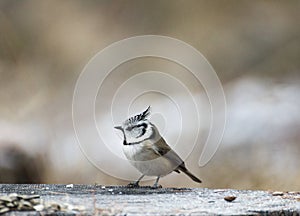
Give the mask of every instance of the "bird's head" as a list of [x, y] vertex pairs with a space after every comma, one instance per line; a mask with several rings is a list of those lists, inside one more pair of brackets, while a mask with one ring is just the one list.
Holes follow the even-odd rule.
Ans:
[[155, 131], [153, 130], [154, 126], [149, 121], [147, 118], [150, 114], [150, 105], [146, 110], [139, 114], [131, 117], [124, 121], [121, 126], [117, 126], [113, 128], [118, 129], [122, 131], [124, 136], [124, 141], [128, 143], [134, 143], [142, 141], [149, 138], [154, 135]]

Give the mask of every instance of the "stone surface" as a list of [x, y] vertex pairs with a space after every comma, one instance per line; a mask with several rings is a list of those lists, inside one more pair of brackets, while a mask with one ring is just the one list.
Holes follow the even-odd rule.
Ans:
[[[300, 196], [300, 192], [284, 193], [280, 196], [274, 196], [272, 192], [262, 191], [237, 190], [225, 189], [187, 188], [163, 188], [153, 189], [149, 187], [133, 188], [129, 188], [122, 186], [81, 185], [73, 185], [73, 187], [67, 187], [67, 185], [45, 185], [41, 184], [37, 185], [32, 184], [24, 185], [0, 184], [0, 196], [14, 193], [28, 195], [38, 194], [47, 205], [57, 205], [63, 210], [56, 212], [42, 212], [42, 214], [61, 215], [154, 215], [210, 215], [214, 214], [223, 215], [256, 215], [261, 214], [265, 215], [269, 214], [274, 215], [300, 215], [300, 202], [298, 199]], [[18, 212], [14, 211], [3, 214], [6, 215], [40, 215], [40, 213], [34, 211]], [[233, 196], [237, 198], [231, 202], [228, 202], [223, 198]]]

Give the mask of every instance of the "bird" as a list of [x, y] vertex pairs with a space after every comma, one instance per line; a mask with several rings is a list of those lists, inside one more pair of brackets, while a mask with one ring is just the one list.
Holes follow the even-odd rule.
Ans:
[[178, 173], [183, 172], [194, 181], [200, 184], [202, 181], [190, 172], [186, 167], [184, 162], [176, 152], [171, 148], [160, 134], [158, 129], [148, 118], [150, 114], [150, 106], [141, 113], [127, 119], [119, 126], [115, 126], [114, 128], [122, 131], [123, 135], [123, 151], [126, 157], [133, 166], [143, 174], [134, 182], [132, 182], [127, 186], [132, 187], [139, 187], [139, 183], [144, 176], [155, 176], [156, 178], [153, 188], [158, 188], [162, 186], [158, 184], [160, 178], [169, 174], [174, 171]]

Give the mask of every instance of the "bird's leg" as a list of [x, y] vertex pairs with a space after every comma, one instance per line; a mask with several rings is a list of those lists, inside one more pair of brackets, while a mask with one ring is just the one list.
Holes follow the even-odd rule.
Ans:
[[138, 180], [134, 182], [128, 184], [128, 187], [139, 187], [139, 184], [140, 180], [146, 175], [142, 174], [144, 175], [140, 176]]
[[160, 176], [158, 176], [153, 186], [151, 187], [154, 188], [161, 188], [162, 186], [158, 184], [158, 182], [160, 178]]

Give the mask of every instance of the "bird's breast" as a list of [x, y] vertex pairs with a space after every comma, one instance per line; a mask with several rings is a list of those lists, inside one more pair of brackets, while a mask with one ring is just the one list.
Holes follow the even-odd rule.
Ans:
[[171, 172], [176, 168], [172, 162], [168, 159], [155, 153], [153, 149], [153, 144], [149, 141], [145, 141], [145, 142], [137, 144], [131, 145], [124, 145], [123, 148], [124, 153], [127, 158], [131, 164], [135, 167], [142, 173], [149, 176], [162, 176], [166, 175]]
[[150, 142], [152, 141], [145, 141], [138, 144], [128, 145], [124, 145], [123, 147], [123, 151], [128, 160], [135, 161], [143, 161], [152, 160], [159, 157], [153, 150], [153, 144]]

